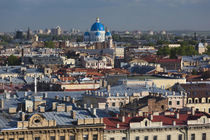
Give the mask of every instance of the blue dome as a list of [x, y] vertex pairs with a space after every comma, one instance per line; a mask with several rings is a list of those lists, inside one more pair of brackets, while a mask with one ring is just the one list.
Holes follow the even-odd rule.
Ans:
[[105, 31], [104, 25], [98, 22], [97, 22], [93, 24], [91, 28], [91, 31]]
[[96, 32], [95, 34], [96, 36], [100, 36], [100, 32]]
[[90, 36], [90, 33], [89, 32], [85, 32], [84, 35], [85, 36]]
[[107, 36], [111, 36], [111, 33], [110, 32], [106, 32], [105, 36], [106, 35]]

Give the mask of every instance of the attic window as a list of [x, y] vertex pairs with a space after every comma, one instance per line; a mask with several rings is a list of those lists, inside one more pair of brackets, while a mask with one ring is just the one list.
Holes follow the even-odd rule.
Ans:
[[40, 123], [40, 121], [41, 120], [37, 119], [33, 122], [38, 123]]
[[148, 124], [147, 120], [146, 122], [145, 120], [145, 126], [149, 125]]

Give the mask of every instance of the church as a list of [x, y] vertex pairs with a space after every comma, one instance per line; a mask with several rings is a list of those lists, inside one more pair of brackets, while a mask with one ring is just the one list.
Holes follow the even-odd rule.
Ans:
[[98, 18], [96, 18], [96, 22], [92, 25], [89, 32], [85, 32], [84, 35], [84, 42], [88, 42], [92, 44], [95, 44], [93, 45], [97, 47], [95, 48], [113, 48], [112, 37], [112, 36], [108, 29], [105, 29], [104, 25], [101, 22], [100, 24], [100, 19]]

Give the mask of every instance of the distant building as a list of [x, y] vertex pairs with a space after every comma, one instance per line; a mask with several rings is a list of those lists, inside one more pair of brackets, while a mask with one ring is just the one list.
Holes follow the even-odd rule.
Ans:
[[146, 96], [142, 98], [138, 99], [135, 100], [135, 99], [127, 104], [122, 106], [120, 109], [121, 114], [127, 115], [128, 114], [139, 114], [140, 112], [144, 113], [142, 112], [161, 112], [165, 111], [169, 108], [168, 105], [168, 99], [164, 97], [159, 96], [160, 94], [158, 95], [157, 93], [157, 96], [153, 96], [153, 95]]
[[[110, 31], [106, 29], [106, 31], [104, 26], [101, 22], [100, 24], [100, 20], [101, 19], [97, 18], [95, 23], [92, 26], [90, 30], [90, 32], [85, 32], [84, 35], [84, 41], [86, 42], [90, 42], [101, 43], [106, 42], [108, 43], [108, 47], [111, 48], [113, 47], [112, 40], [112, 36], [110, 32], [108, 32]], [[104, 45], [106, 45], [105, 43]]]
[[16, 33], [15, 38], [18, 39], [23, 39], [24, 38], [23, 33], [23, 31], [21, 30], [17, 30]]
[[196, 47], [196, 51], [197, 50], [199, 54], [203, 54], [206, 50], [206, 49], [203, 43], [199, 43]]
[[57, 28], [52, 28], [51, 30], [51, 34], [56, 35], [61, 35], [61, 33], [62, 31], [60, 26], [55, 27]]

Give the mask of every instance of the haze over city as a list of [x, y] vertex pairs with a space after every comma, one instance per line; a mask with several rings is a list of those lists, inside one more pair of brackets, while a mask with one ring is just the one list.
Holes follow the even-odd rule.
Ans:
[[208, 14], [210, 13], [210, 0], [0, 0], [0, 18], [2, 19], [0, 25], [0, 32], [8, 32], [13, 31], [17, 29], [25, 29], [29, 26], [31, 29], [48, 28], [54, 27], [58, 25], [62, 27], [63, 29], [68, 30], [72, 28], [78, 28], [84, 31], [88, 30], [93, 21], [96, 17], [100, 17], [105, 25], [112, 28], [110, 30], [210, 30], [210, 19]]

